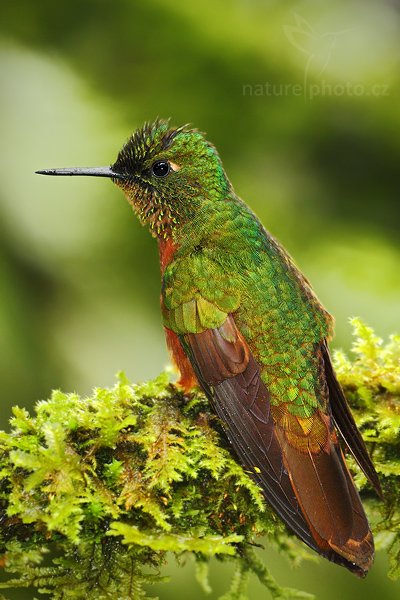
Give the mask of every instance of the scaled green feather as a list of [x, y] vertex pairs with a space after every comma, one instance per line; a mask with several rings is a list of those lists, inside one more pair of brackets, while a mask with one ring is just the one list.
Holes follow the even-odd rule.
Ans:
[[232, 192], [228, 198], [218, 201], [218, 209], [211, 210], [206, 199], [197, 210], [195, 217], [174, 233], [178, 249], [174, 258], [164, 273], [162, 293], [164, 325], [179, 334], [199, 332], [221, 326], [228, 314], [232, 313], [239, 329], [244, 336], [262, 369], [262, 377], [271, 395], [272, 405], [289, 401], [288, 410], [299, 417], [309, 417], [324, 399], [324, 395], [319, 388], [320, 358], [315, 351], [316, 345], [332, 335], [332, 318], [322, 306], [305, 279], [282, 248], [262, 226], [256, 217]]

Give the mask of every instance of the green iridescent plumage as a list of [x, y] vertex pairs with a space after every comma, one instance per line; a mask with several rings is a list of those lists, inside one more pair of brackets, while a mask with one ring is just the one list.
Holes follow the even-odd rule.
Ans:
[[[167, 268], [164, 275], [163, 303], [164, 325], [179, 334], [196, 333], [222, 325], [229, 313], [235, 313], [235, 321], [251, 347], [262, 368], [262, 376], [270, 391], [273, 404], [288, 400], [287, 392], [290, 388], [290, 410], [301, 416], [309, 416], [311, 410], [316, 408], [316, 388], [318, 384], [318, 365], [313, 354], [313, 346], [322, 339], [330, 336], [332, 331], [332, 319], [318, 301], [308, 284], [279, 245], [264, 229], [255, 216], [231, 191], [228, 196], [205, 202], [195, 218], [184, 225], [175, 233], [174, 238], [178, 245], [174, 260]], [[198, 318], [194, 318], [196, 303]]]

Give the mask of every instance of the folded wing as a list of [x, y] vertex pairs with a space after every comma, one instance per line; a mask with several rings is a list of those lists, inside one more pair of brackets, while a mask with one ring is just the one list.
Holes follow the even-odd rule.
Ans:
[[331, 414], [317, 410], [310, 421], [297, 419], [286, 410], [285, 403], [272, 404], [269, 392], [261, 377], [261, 370], [246, 341], [239, 330], [232, 315], [228, 315], [221, 326], [196, 333], [180, 334], [179, 338], [183, 348], [191, 363], [201, 386], [209, 398], [242, 465], [253, 473], [254, 479], [259, 483], [267, 500], [293, 532], [312, 548], [330, 560], [346, 567], [360, 576], [365, 575], [372, 562], [374, 551], [372, 535], [359, 497], [343, 457], [333, 425]]

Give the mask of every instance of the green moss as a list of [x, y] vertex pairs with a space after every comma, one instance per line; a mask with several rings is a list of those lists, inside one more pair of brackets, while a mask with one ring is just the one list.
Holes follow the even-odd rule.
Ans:
[[[205, 398], [199, 393], [187, 398], [171, 384], [167, 373], [144, 385], [132, 385], [122, 373], [113, 389], [98, 389], [88, 398], [56, 391], [48, 401], [37, 403], [33, 417], [23, 409], [14, 407], [10, 433], [0, 432], [0, 560], [10, 578], [0, 588], [32, 586], [54, 598], [133, 599], [148, 598], [145, 591], [150, 583], [164, 579], [159, 573], [169, 551], [177, 556], [190, 553], [197, 561], [197, 579], [204, 590], [208, 591], [207, 562], [210, 557], [234, 561], [237, 567], [230, 589], [220, 600], [245, 600], [248, 575], [252, 573], [268, 588], [273, 598], [307, 598], [308, 594], [280, 587], [253, 551], [253, 544], [263, 535], [294, 563], [307, 554], [305, 547], [288, 534], [279, 520], [265, 505], [259, 489], [231, 456]], [[380, 547], [389, 551], [391, 578], [399, 575], [400, 541], [400, 360], [400, 339], [393, 337], [386, 347], [361, 321], [354, 321], [356, 340], [354, 345], [355, 359], [351, 362], [341, 353], [336, 354], [336, 368], [382, 479], [385, 496], [383, 503], [376, 499], [360, 472], [354, 469]]]
[[378, 501], [369, 491], [366, 479], [354, 465], [355, 480], [365, 500], [367, 510], [375, 535], [377, 548], [386, 549], [389, 556], [389, 578], [396, 579], [400, 577], [400, 335], [392, 335], [387, 344], [359, 319], [352, 319], [355, 340], [352, 349], [355, 358], [351, 360], [341, 352], [336, 352], [334, 357], [336, 372], [351, 405], [357, 423], [370, 450], [377, 471], [380, 476], [384, 493], [384, 502]]

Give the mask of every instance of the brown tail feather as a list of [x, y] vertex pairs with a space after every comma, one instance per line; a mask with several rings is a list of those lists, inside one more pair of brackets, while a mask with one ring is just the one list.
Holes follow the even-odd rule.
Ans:
[[361, 576], [365, 575], [372, 564], [374, 552], [373, 538], [359, 497], [337, 441], [330, 439], [326, 447], [318, 453], [304, 452], [294, 447], [286, 441], [284, 434], [280, 431], [278, 438], [282, 445], [285, 465], [289, 473], [293, 488], [314, 539], [328, 557], [337, 563], [337, 558], [329, 555], [337, 554], [352, 565], [352, 570]]
[[333, 370], [329, 352], [326, 341], [321, 346], [325, 369], [325, 374], [329, 392], [330, 404], [335, 424], [346, 445], [369, 481], [379, 496], [382, 498], [382, 490], [380, 484], [379, 479], [369, 455], [363, 439], [356, 425], [352, 414], [350, 410], [342, 389]]
[[341, 458], [344, 470], [348, 483], [348, 488], [351, 501], [353, 521], [353, 526], [351, 535], [344, 547], [336, 547], [331, 543], [333, 550], [358, 567], [359, 568], [353, 570], [360, 576], [364, 578], [372, 564], [374, 555], [374, 545], [373, 536], [369, 528], [365, 513], [359, 496], [345, 462], [341, 452]]

